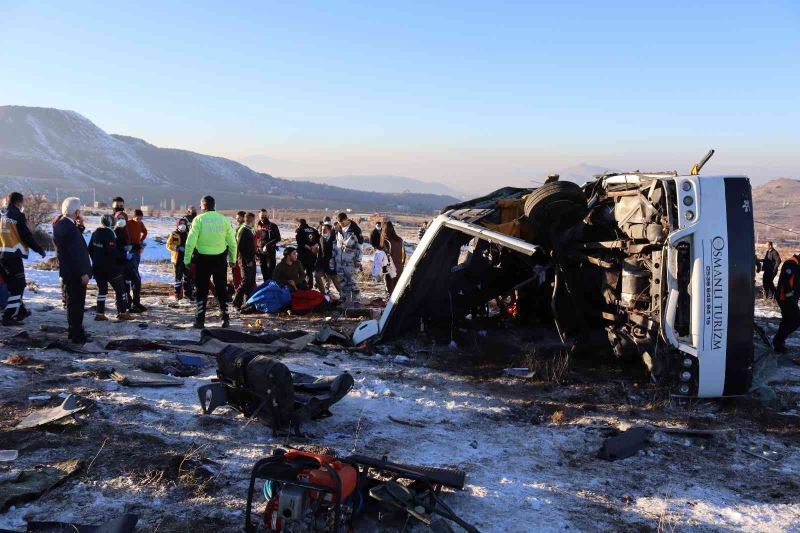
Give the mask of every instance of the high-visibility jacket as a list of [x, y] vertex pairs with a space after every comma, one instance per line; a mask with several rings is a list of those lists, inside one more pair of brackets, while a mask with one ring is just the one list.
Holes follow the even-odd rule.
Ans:
[[[166, 247], [171, 253], [172, 262], [177, 263], [184, 260], [184, 255], [187, 237], [187, 233], [174, 230], [169, 236], [166, 243]], [[180, 250], [180, 248], [184, 248], [184, 250]]]
[[12, 205], [7, 208], [0, 218], [0, 255], [11, 254], [17, 254], [24, 258], [28, 257], [29, 248], [40, 254], [44, 254], [43, 248], [36, 240], [27, 226], [26, 217], [17, 207]]
[[777, 289], [776, 299], [783, 302], [790, 300], [797, 300], [798, 296], [797, 277], [800, 272], [800, 256], [794, 255], [785, 261], [781, 266]]
[[235, 263], [237, 256], [237, 246], [233, 229], [228, 218], [215, 211], [207, 211], [197, 216], [193, 222], [187, 238], [184, 263], [188, 265], [191, 261], [194, 252], [204, 255], [219, 255], [227, 251], [229, 263]]

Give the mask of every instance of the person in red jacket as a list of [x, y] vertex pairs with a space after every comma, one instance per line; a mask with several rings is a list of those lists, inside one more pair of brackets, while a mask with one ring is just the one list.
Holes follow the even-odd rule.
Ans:
[[146, 311], [146, 308], [140, 303], [141, 291], [141, 277], [139, 271], [141, 256], [144, 246], [144, 242], [147, 236], [147, 230], [143, 222], [143, 212], [139, 209], [135, 209], [133, 218], [127, 221], [126, 226], [132, 248], [133, 256], [131, 260], [129, 281], [132, 290], [131, 307], [131, 312], [138, 313]]

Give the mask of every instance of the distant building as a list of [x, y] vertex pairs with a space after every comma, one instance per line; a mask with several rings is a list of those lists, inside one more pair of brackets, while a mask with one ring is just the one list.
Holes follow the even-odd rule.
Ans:
[[141, 208], [140, 208], [143, 213], [143, 214], [147, 215], [151, 213], [153, 211], [153, 207], [148, 205], [142, 205]]
[[107, 202], [97, 201], [95, 201], [93, 205], [94, 208], [97, 209], [101, 209], [108, 208], [108, 206]]

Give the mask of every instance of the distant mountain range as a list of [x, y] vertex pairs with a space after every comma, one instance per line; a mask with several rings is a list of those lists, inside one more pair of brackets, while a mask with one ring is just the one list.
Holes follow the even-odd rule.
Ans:
[[423, 180], [404, 176], [386, 175], [347, 175], [307, 176], [303, 174], [303, 165], [293, 161], [288, 161], [264, 155], [236, 157], [236, 160], [254, 169], [292, 180], [328, 184], [346, 188], [385, 193], [414, 193], [447, 195], [458, 197], [464, 197], [465, 193], [440, 182]]
[[179, 203], [197, 203], [201, 195], [216, 195], [219, 207], [251, 209], [262, 207], [323, 208], [339, 209], [348, 208], [361, 211], [432, 212], [457, 200], [454, 196], [434, 193], [417, 194], [398, 191], [368, 192], [306, 181], [288, 180], [257, 172], [239, 162], [183, 150], [157, 147], [141, 139], [107, 133], [78, 113], [56, 109], [15, 106], [0, 106], [0, 190], [40, 191], [55, 195], [57, 188], [61, 195], [80, 192], [84, 196], [94, 187], [98, 199], [107, 199], [115, 195], [145, 198], [145, 203], [157, 205], [160, 201], [174, 199]]

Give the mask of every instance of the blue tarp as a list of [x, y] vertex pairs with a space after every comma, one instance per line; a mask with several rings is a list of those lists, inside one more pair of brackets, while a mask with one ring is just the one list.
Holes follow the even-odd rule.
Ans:
[[275, 313], [288, 306], [291, 302], [291, 294], [289, 289], [282, 287], [274, 281], [270, 280], [258, 287], [246, 303], [247, 306], [251, 305], [260, 312]]

